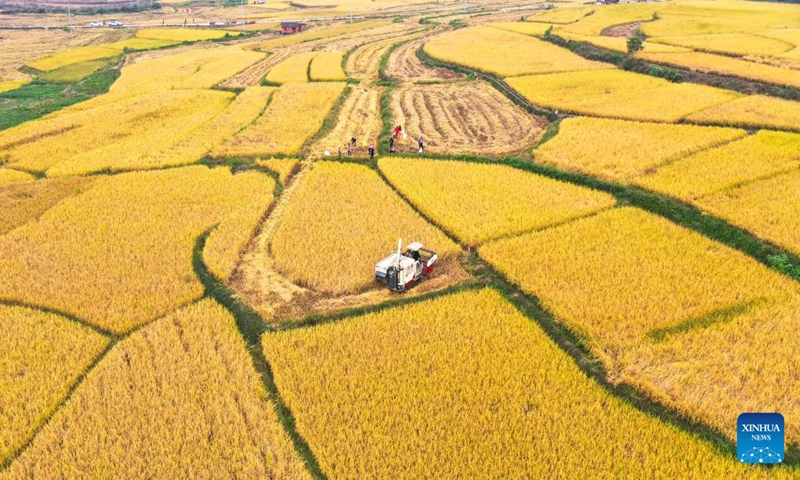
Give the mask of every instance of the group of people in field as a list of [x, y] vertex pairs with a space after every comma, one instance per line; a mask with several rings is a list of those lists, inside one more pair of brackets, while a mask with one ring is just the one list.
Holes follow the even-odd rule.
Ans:
[[[389, 153], [396, 153], [396, 146], [401, 137], [404, 139], [408, 137], [400, 124], [394, 127], [388, 141], [389, 149]], [[352, 156], [357, 143], [357, 138], [353, 136], [345, 146], [347, 156]], [[372, 141], [367, 150], [371, 161], [374, 160], [376, 149], [374, 144]], [[417, 141], [418, 145], [418, 153], [424, 153], [424, 139], [421, 134]], [[342, 149], [340, 146], [338, 153], [340, 159], [342, 156]]]

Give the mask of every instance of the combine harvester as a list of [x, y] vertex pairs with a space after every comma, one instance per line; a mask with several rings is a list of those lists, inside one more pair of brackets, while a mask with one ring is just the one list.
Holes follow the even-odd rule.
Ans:
[[425, 276], [430, 275], [433, 270], [433, 265], [438, 258], [437, 254], [430, 250], [423, 248], [423, 244], [416, 242], [409, 244], [406, 251], [402, 252], [402, 239], [399, 239], [397, 251], [375, 265], [375, 277], [377, 281], [385, 285], [392, 291], [402, 292]]

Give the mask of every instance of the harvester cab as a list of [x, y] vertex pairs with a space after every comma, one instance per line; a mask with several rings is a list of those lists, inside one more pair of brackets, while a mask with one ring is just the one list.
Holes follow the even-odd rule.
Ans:
[[432, 273], [434, 264], [438, 258], [436, 253], [423, 247], [422, 243], [416, 242], [409, 244], [404, 252], [402, 248], [402, 239], [398, 240], [398, 250], [375, 265], [375, 280], [384, 284], [391, 290], [398, 292], [402, 292], [428, 275]]

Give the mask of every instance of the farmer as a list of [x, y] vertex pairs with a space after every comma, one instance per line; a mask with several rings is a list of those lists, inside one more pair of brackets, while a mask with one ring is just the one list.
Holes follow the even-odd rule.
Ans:
[[389, 152], [391, 153], [395, 153], [395, 139], [392, 137], [390, 137], [389, 140]]
[[352, 155], [353, 150], [353, 146], [352, 142], [346, 145], [347, 149], [347, 155], [350, 156]]
[[355, 147], [357, 142], [357, 138], [356, 137], [352, 137], [350, 141], [350, 144], [354, 147]]
[[338, 158], [341, 159], [342, 153], [342, 149], [340, 146], [338, 149]]
[[374, 144], [372, 143], [370, 143], [368, 150], [371, 162], [373, 160], [374, 160], [375, 151]]
[[395, 138], [399, 138], [399, 136], [402, 131], [402, 127], [399, 125], [398, 125], [394, 128], [393, 137]]
[[419, 149], [419, 153], [424, 153], [424, 141], [422, 136], [420, 136], [418, 140]]

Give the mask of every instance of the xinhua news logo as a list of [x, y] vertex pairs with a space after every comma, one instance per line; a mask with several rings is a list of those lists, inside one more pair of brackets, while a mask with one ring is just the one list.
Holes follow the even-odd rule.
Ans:
[[737, 453], [740, 463], [781, 463], [784, 459], [784, 417], [779, 413], [743, 413], [738, 417], [737, 444]]

